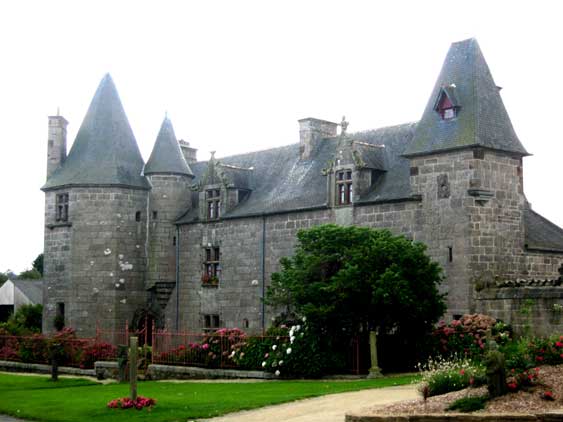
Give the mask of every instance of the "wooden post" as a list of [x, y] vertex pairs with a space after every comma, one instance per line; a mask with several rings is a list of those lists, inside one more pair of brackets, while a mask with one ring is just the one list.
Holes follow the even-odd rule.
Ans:
[[367, 378], [378, 378], [382, 376], [381, 370], [378, 365], [377, 350], [377, 335], [375, 331], [370, 331], [370, 348], [371, 366]]
[[137, 362], [138, 342], [138, 338], [133, 335], [130, 339], [129, 364], [130, 366], [130, 396], [131, 400], [136, 400], [137, 396]]

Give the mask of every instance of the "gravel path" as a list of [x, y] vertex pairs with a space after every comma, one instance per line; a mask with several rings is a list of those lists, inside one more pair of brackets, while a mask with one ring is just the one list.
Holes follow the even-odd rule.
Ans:
[[413, 385], [399, 386], [336, 394], [271, 406], [249, 411], [239, 412], [207, 420], [211, 422], [233, 422], [237, 421], [252, 422], [343, 422], [346, 413], [356, 413], [365, 408], [373, 407], [375, 405], [383, 405], [405, 400], [412, 400], [420, 396]]

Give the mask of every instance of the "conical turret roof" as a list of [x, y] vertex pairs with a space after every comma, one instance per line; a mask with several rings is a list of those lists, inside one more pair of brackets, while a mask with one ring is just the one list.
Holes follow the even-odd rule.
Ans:
[[184, 157], [176, 137], [174, 131], [171, 121], [166, 117], [163, 121], [150, 157], [145, 167], [144, 172], [145, 175], [153, 174], [157, 173], [174, 174], [193, 176], [192, 172]]
[[[413, 140], [405, 152], [406, 156], [419, 155], [460, 148], [478, 146], [524, 155], [528, 154], [516, 135], [496, 85], [476, 40], [472, 38], [452, 44], [447, 55], [439, 76], [422, 117], [416, 128]], [[443, 120], [436, 108], [441, 96], [445, 94], [457, 109], [456, 118]]]
[[42, 190], [48, 190], [66, 186], [120, 186], [143, 189], [151, 189], [142, 172], [144, 163], [115, 86], [110, 75], [106, 74], [100, 83], [91, 103], [67, 158], [64, 163], [47, 181]]

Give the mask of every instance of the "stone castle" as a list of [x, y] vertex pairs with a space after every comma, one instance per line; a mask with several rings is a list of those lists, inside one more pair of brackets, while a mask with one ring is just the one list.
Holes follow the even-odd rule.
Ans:
[[530, 155], [518, 139], [476, 39], [453, 43], [419, 122], [348, 134], [346, 125], [313, 118], [299, 120], [299, 143], [235, 156], [196, 161], [196, 150], [185, 142], [177, 140], [170, 120], [165, 117], [148, 162], [144, 163], [111, 77], [107, 74], [100, 83], [68, 156], [66, 145], [66, 120], [61, 116], [49, 117], [47, 180], [45, 184], [45, 252], [44, 331], [51, 331], [56, 316], [83, 336], [93, 335], [96, 325], [108, 329], [121, 329], [126, 321], [138, 327], [148, 320], [168, 329], [197, 331], [219, 327], [238, 327], [255, 333], [268, 326], [273, 314], [262, 302], [272, 273], [279, 269], [279, 258], [293, 254], [297, 230], [328, 222], [387, 229], [428, 245], [428, 253], [444, 268], [449, 317], [481, 310], [514, 323], [523, 300], [534, 300], [534, 325], [562, 328], [562, 322], [547, 315], [563, 298], [559, 269], [563, 263], [563, 231], [530, 208], [523, 191], [523, 157]]

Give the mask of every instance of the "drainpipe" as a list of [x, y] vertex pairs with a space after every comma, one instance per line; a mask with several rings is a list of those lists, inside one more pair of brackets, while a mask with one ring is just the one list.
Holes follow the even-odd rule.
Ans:
[[261, 320], [262, 330], [263, 334], [265, 331], [265, 301], [264, 303], [265, 297], [265, 264], [266, 242], [266, 217], [264, 214], [262, 217], [262, 230], [261, 253], [261, 310], [262, 316]]
[[175, 265], [176, 299], [176, 318], [175, 325], [176, 331], [179, 331], [179, 280], [180, 282], [179, 274], [180, 266], [179, 268], [180, 262], [179, 258], [180, 252], [180, 232], [179, 227], [180, 226], [176, 225], [176, 246], [175, 250], [176, 260]]

